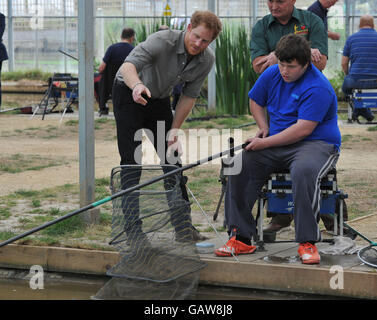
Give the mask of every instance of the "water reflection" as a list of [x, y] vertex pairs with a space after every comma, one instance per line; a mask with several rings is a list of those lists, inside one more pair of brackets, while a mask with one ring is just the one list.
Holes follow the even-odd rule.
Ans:
[[44, 289], [30, 289], [29, 280], [23, 279], [0, 279], [0, 300], [87, 300], [99, 290], [103, 286], [106, 281], [98, 281], [95, 283], [79, 283], [71, 282], [49, 281], [44, 283]]
[[[44, 283], [44, 289], [31, 290], [28, 279], [0, 279], [0, 300], [90, 300], [105, 284], [110, 279], [106, 278], [82, 281], [82, 279], [66, 281], [48, 281]], [[242, 288], [232, 288], [207, 285], [200, 285], [196, 294], [193, 300], [225, 300], [229, 301], [234, 300], [307, 300], [330, 299], [339, 299], [335, 297], [326, 297], [317, 295], [289, 293], [285, 292], [271, 291]]]

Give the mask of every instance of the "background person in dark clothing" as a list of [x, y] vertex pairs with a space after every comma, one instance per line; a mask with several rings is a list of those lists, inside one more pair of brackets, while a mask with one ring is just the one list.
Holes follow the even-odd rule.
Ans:
[[109, 109], [106, 104], [110, 96], [112, 89], [113, 82], [116, 74], [122, 64], [134, 47], [132, 44], [134, 40], [135, 35], [135, 31], [131, 28], [124, 28], [121, 35], [121, 42], [111, 45], [107, 50], [100, 66], [99, 71], [102, 75], [100, 83], [99, 106], [99, 115], [108, 115]]
[[328, 20], [327, 16], [329, 8], [336, 4], [337, 0], [318, 0], [315, 2], [310, 6], [309, 5], [308, 11], [312, 12], [318, 16], [323, 20], [328, 37], [329, 38], [333, 40], [339, 40], [340, 38], [340, 34], [332, 31], [328, 30]]
[[5, 29], [5, 18], [4, 14], [0, 13], [0, 109], [1, 107], [1, 73], [2, 65], [3, 61], [8, 59], [8, 56], [6, 48], [2, 41], [2, 37], [4, 33]]

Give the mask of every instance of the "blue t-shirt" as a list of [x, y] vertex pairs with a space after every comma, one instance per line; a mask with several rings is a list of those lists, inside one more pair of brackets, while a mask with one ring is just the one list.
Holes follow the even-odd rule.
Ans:
[[362, 28], [357, 32], [350, 36], [346, 41], [343, 51], [343, 56], [349, 57], [351, 64], [349, 74], [357, 76], [358, 75], [362, 75], [377, 76], [377, 33], [374, 29], [370, 28]]
[[341, 136], [337, 121], [337, 97], [330, 83], [324, 75], [312, 64], [311, 64], [300, 78], [294, 82], [288, 83], [283, 80], [279, 71], [278, 65], [274, 65], [265, 70], [249, 92], [249, 98], [253, 100], [262, 107], [267, 107], [270, 118], [270, 126], [269, 135], [273, 135], [282, 131], [296, 123], [298, 119], [314, 121], [318, 122], [317, 126], [311, 134], [303, 140], [321, 140], [334, 145], [339, 149], [341, 142]]

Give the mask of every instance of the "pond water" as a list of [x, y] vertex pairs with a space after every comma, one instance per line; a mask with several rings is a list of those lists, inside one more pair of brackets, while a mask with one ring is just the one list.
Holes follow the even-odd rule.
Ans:
[[[105, 284], [110, 279], [106, 277], [95, 278], [97, 277], [80, 276], [66, 277], [58, 276], [54, 279], [45, 280], [43, 284], [43, 289], [33, 289], [31, 288], [29, 279], [0, 279], [0, 300], [90, 300]], [[330, 299], [334, 299], [334, 297], [325, 297], [321, 296], [270, 291], [241, 288], [233, 288], [205, 285], [200, 285], [193, 300], [307, 300]]]
[[106, 281], [105, 280], [87, 281], [77, 281], [73, 280], [65, 281], [45, 281], [42, 289], [32, 289], [29, 280], [23, 279], [0, 279], [0, 300], [88, 300], [103, 286]]

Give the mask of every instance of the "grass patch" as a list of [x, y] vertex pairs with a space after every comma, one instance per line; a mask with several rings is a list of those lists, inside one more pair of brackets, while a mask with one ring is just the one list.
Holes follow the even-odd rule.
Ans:
[[31, 206], [35, 208], [37, 208], [41, 206], [41, 201], [38, 199], [32, 199]]
[[38, 191], [29, 190], [25, 190], [22, 189], [15, 191], [14, 195], [19, 197], [26, 198], [34, 197], [38, 195]]
[[38, 69], [30, 69], [32, 70], [22, 71], [16, 71], [2, 72], [1, 76], [3, 81], [17, 81], [25, 79], [34, 80], [48, 81], [48, 78], [52, 76], [52, 73], [48, 72], [44, 72]]
[[[190, 171], [187, 175], [189, 177], [187, 185], [193, 193], [202, 207], [206, 212], [213, 212], [216, 208], [221, 192], [222, 185], [219, 181], [219, 172], [220, 168], [212, 167], [214, 168], [210, 168], [196, 168]], [[195, 210], [200, 210], [196, 204], [194, 203], [192, 207], [194, 211]]]
[[11, 215], [10, 210], [9, 208], [0, 208], [0, 220], [4, 220], [9, 218], [10, 216]]
[[342, 143], [346, 143], [350, 141], [352, 141], [350, 140], [354, 137], [353, 136], [349, 134], [344, 134], [346, 135], [342, 135], [341, 140]]
[[[61, 186], [38, 191], [28, 190], [19, 190], [7, 196], [0, 197], [0, 219], [4, 220], [12, 214], [17, 215], [17, 228], [24, 230], [29, 230], [66, 214], [78, 208], [79, 204], [79, 184], [66, 184]], [[86, 243], [86, 240], [103, 241], [105, 244], [101, 249], [108, 249], [107, 242], [107, 238], [110, 234], [112, 211], [111, 202], [109, 205], [105, 204], [101, 207], [99, 224], [93, 226], [87, 227], [83, 220], [82, 215], [77, 215], [52, 225], [26, 238], [19, 240], [17, 244], [48, 245], [93, 248], [91, 247], [101, 248], [101, 246], [97, 244]], [[109, 187], [109, 178], [96, 179], [96, 197], [102, 197], [110, 194]], [[6, 233], [3, 237], [7, 239], [13, 236]], [[68, 210], [67, 206], [73, 208]], [[90, 234], [88, 232], [93, 229]]]
[[367, 130], [368, 131], [377, 131], [377, 126], [370, 126], [372, 127], [368, 127]]
[[3, 241], [7, 240], [17, 235], [14, 232], [10, 231], [0, 231], [0, 240]]
[[64, 125], [67, 126], [71, 127], [73, 126], [77, 126], [79, 125], [79, 121], [77, 120], [68, 120], [64, 122]]
[[254, 122], [253, 117], [249, 115], [234, 116], [226, 115], [221, 116], [210, 112], [201, 114], [197, 117], [191, 116], [194, 118], [198, 118], [209, 119], [207, 120], [195, 120], [187, 122], [183, 122], [182, 129], [214, 129], [212, 128], [219, 129], [229, 129], [236, 128], [242, 125], [250, 124]]
[[35, 170], [41, 170], [50, 167], [59, 166], [65, 163], [64, 160], [45, 157], [42, 157], [38, 155], [29, 155], [15, 154], [10, 156], [0, 157], [0, 172], [13, 173], [18, 173], [26, 171]]
[[43, 230], [42, 229], [42, 234], [52, 237], [63, 236], [83, 229], [84, 225], [83, 219], [79, 216], [76, 215], [68, 219], [62, 221], [58, 223], [54, 224], [47, 228]]
[[41, 237], [35, 238], [32, 240], [28, 240], [29, 243], [30, 241], [33, 245], [40, 246], [53, 246], [58, 245], [60, 244], [59, 240], [54, 237], [47, 236], [43, 236]]

